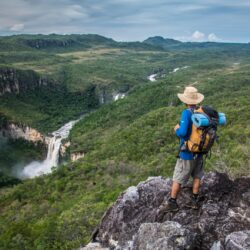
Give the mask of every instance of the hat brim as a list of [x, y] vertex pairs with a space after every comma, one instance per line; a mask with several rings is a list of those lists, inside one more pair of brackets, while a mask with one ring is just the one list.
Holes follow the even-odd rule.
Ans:
[[191, 105], [193, 104], [197, 104], [203, 101], [204, 97], [205, 96], [199, 93], [197, 93], [197, 97], [196, 99], [188, 98], [185, 96], [183, 95], [185, 94], [178, 93], [177, 95], [178, 97], [183, 103]]

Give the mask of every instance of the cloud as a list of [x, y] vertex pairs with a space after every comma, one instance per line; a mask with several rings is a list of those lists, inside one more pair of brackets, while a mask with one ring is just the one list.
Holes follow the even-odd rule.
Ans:
[[82, 6], [78, 5], [70, 5], [72, 6], [68, 6], [62, 11], [61, 15], [66, 16], [73, 19], [79, 19], [88, 17], [87, 13], [85, 11]]
[[207, 9], [208, 7], [207, 5], [189, 4], [188, 3], [186, 4], [186, 3], [179, 6], [176, 7], [177, 11], [184, 12], [191, 12], [203, 10]]
[[213, 33], [210, 33], [208, 36], [208, 41], [213, 42], [217, 42], [222, 40]]
[[214, 34], [216, 33], [210, 33], [207, 35], [204, 33], [197, 30], [192, 33], [191, 34], [191, 35], [183, 36], [173, 37], [177, 40], [180, 40], [186, 42], [203, 42], [207, 41], [214, 42], [222, 42], [223, 40], [216, 35]]
[[205, 34], [197, 30], [198, 31], [196, 31], [192, 34], [191, 39], [193, 41], [198, 41], [199, 42], [204, 41], [205, 37]]
[[[79, 33], [95, 33], [114, 38], [117, 40], [143, 40], [150, 36], [159, 35], [166, 37], [178, 37], [183, 36], [181, 40], [196, 41], [213, 41], [228, 40], [249, 41], [250, 27], [248, 24], [250, 15], [250, 2], [245, 1], [225, 0], [218, 1], [214, 0], [192, 0], [188, 1], [182, 0], [105, 0], [40, 0], [2, 0], [0, 3], [0, 35], [7, 35], [23, 31], [26, 33], [42, 33], [47, 34], [51, 32], [64, 34]], [[220, 39], [214, 34], [219, 34]]]
[[23, 31], [24, 29], [24, 24], [19, 23], [21, 24], [16, 24], [10, 27], [10, 31], [17, 32]]

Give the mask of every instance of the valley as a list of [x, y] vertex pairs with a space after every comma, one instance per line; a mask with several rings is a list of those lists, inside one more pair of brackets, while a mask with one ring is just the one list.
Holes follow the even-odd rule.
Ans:
[[[0, 195], [1, 213], [0, 226], [0, 245], [5, 249], [76, 249], [88, 242], [94, 229], [98, 224], [104, 212], [117, 198], [119, 194], [131, 185], [135, 185], [151, 176], [160, 176], [171, 177], [175, 163], [178, 146], [178, 141], [173, 132], [173, 127], [177, 122], [184, 107], [175, 95], [182, 91], [186, 85], [196, 86], [205, 96], [204, 105], [211, 105], [227, 115], [228, 125], [219, 128], [220, 139], [213, 149], [211, 157], [206, 160], [205, 172], [214, 171], [227, 172], [232, 178], [247, 175], [249, 171], [250, 128], [249, 124], [250, 64], [250, 44], [212, 43], [187, 43], [155, 37], [142, 42], [125, 43], [94, 35], [81, 35], [63, 36], [55, 35], [43, 36], [37, 35], [31, 36], [22, 35], [10, 37], [0, 37], [0, 129], [6, 133], [0, 137]], [[25, 136], [17, 138], [8, 132], [11, 124], [24, 129], [31, 128], [40, 133], [42, 138], [49, 137], [52, 143], [46, 143], [42, 140], [36, 143], [26, 140]], [[26, 180], [20, 180], [15, 170], [25, 168]], [[48, 166], [48, 174], [40, 175], [40, 166]], [[61, 146], [67, 145], [63, 157], [59, 156]], [[76, 123], [71, 121], [76, 121], [81, 116], [85, 117]]]

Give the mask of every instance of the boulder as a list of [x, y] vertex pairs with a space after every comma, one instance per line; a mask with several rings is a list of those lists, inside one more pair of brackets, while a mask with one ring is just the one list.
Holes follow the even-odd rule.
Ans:
[[242, 231], [234, 232], [228, 235], [225, 240], [225, 249], [228, 250], [249, 250], [250, 248], [250, 230], [244, 230], [246, 231]]
[[177, 222], [167, 221], [163, 223], [143, 223], [140, 227], [132, 245], [132, 249], [138, 250], [145, 249], [163, 250], [192, 249], [194, 248], [196, 234], [189, 231], [191, 230], [186, 229]]
[[[129, 188], [119, 196], [117, 200], [107, 211], [104, 215], [98, 227], [93, 234], [93, 241], [99, 243], [101, 247], [106, 247], [110, 249], [127, 249], [131, 250], [144, 249], [232, 249], [231, 244], [238, 244], [236, 238], [240, 236], [243, 247], [248, 246], [250, 239], [249, 233], [250, 223], [249, 192], [250, 194], [250, 178], [248, 177], [232, 180], [224, 173], [215, 172], [206, 174], [202, 182], [200, 193], [199, 210], [193, 210], [185, 206], [189, 199], [192, 192], [190, 184], [183, 187], [178, 197], [179, 212], [160, 212], [159, 207], [168, 197], [172, 183], [171, 179], [166, 179], [162, 177], [151, 177], [135, 186]], [[234, 236], [235, 230], [240, 235]]]

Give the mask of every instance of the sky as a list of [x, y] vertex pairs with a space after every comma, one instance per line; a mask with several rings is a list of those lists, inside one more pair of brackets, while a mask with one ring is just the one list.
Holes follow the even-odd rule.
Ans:
[[97, 34], [112, 38], [118, 41], [141, 41], [149, 37], [157, 35], [167, 38], [172, 38], [184, 41], [191, 41], [246, 42], [250, 42], [250, 0], [170, 0], [60, 0], [0, 0], [0, 35], [23, 34], [48, 34], [52, 33], [65, 34]]

